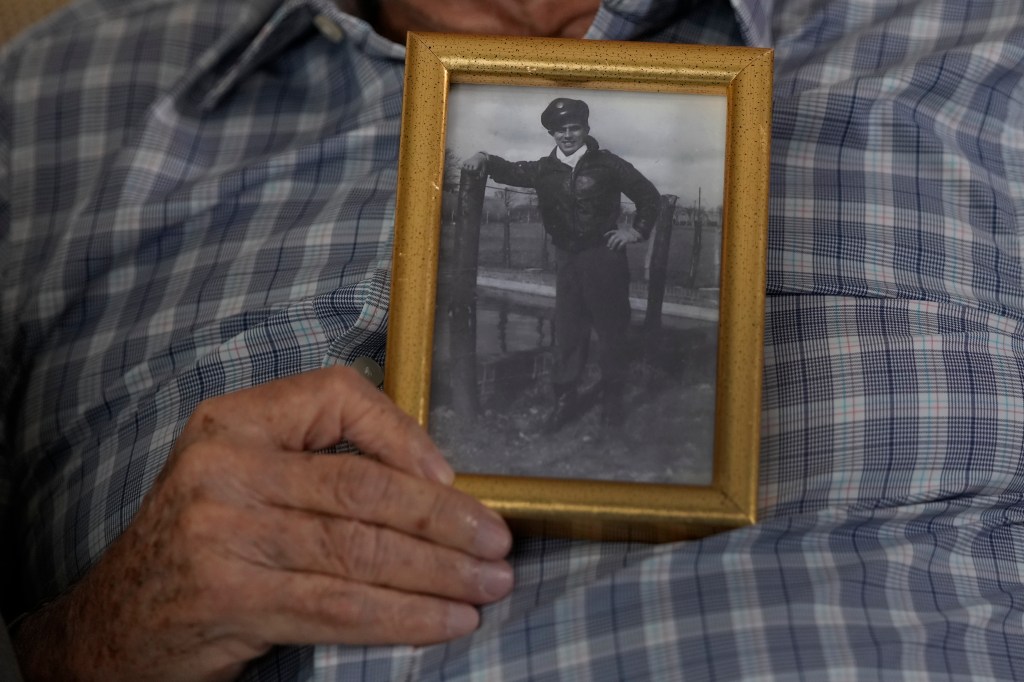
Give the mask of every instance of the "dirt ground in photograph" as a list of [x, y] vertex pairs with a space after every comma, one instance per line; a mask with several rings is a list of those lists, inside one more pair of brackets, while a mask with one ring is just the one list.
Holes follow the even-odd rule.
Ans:
[[458, 472], [648, 482], [705, 484], [710, 483], [714, 420], [715, 324], [695, 322], [690, 330], [663, 330], [655, 340], [635, 332], [634, 357], [628, 359], [630, 378], [622, 401], [627, 411], [624, 425], [613, 428], [601, 426], [601, 402], [596, 368], [591, 367], [583, 398], [589, 407], [579, 419], [550, 434], [544, 432], [544, 419], [554, 403], [547, 378], [527, 383], [513, 381], [505, 387], [499, 386], [481, 403], [479, 416], [460, 415], [448, 405], [436, 405], [431, 412], [431, 432]]

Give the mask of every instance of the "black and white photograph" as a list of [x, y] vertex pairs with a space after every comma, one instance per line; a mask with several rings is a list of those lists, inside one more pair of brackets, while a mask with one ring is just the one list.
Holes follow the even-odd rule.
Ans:
[[458, 473], [710, 486], [712, 479], [727, 114], [725, 96], [461, 83], [452, 85], [449, 96], [428, 429]]

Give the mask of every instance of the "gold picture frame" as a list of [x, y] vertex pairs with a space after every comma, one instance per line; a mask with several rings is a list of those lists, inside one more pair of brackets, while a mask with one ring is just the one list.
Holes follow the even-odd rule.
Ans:
[[768, 49], [532, 38], [410, 33], [408, 39], [393, 256], [393, 275], [384, 390], [400, 408], [428, 427], [445, 179], [446, 145], [451, 88], [464, 84], [505, 88], [566, 88], [582, 92], [651, 93], [720, 97], [724, 119], [719, 285], [714, 394], [713, 446], [708, 483], [649, 482], [459, 473], [455, 485], [502, 514], [517, 532], [615, 540], [664, 541], [702, 536], [756, 521], [769, 167], [772, 51]]

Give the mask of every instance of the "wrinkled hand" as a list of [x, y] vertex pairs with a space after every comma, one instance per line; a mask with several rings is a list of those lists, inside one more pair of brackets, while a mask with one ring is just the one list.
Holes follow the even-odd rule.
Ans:
[[483, 152], [478, 152], [464, 161], [462, 167], [464, 171], [480, 174], [486, 173], [487, 154]]
[[[274, 644], [345, 643], [353, 644], [432, 643], [467, 634], [479, 624], [475, 605], [499, 599], [512, 588], [511, 568], [502, 560], [512, 540], [500, 517], [449, 485], [454, 475], [424, 431], [358, 374], [348, 368], [330, 368], [281, 380], [203, 402], [186, 425], [165, 468], [131, 525], [87, 576], [66, 595], [24, 623], [16, 641], [28, 679], [177, 680], [229, 680]], [[345, 438], [376, 457], [313, 454]]]
[[632, 227], [621, 226], [604, 234], [607, 239], [606, 246], [612, 250], [618, 250], [624, 247], [628, 244], [638, 242], [642, 240], [642, 235]]

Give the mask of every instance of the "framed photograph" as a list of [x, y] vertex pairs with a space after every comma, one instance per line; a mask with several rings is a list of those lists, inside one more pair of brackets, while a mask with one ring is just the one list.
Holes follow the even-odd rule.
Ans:
[[753, 523], [756, 515], [769, 165], [772, 52], [767, 49], [411, 33], [408, 40], [385, 391], [428, 429], [459, 475], [455, 484], [498, 511], [520, 532], [601, 539], [668, 540], [694, 537]]

